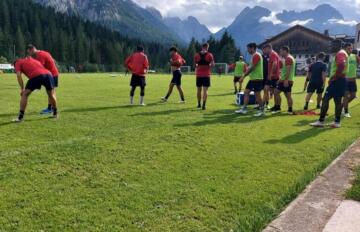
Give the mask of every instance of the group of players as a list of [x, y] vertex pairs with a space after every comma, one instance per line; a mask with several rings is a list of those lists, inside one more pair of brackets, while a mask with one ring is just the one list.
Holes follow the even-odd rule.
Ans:
[[[234, 113], [247, 114], [250, 95], [254, 92], [258, 111], [254, 116], [259, 117], [265, 116], [266, 110], [270, 110], [273, 114], [281, 112], [281, 92], [286, 96], [289, 114], [293, 114], [292, 88], [296, 74], [296, 59], [291, 55], [289, 46], [283, 46], [280, 50], [280, 55], [273, 49], [271, 44], [267, 44], [262, 48], [262, 54], [258, 52], [258, 46], [254, 43], [249, 43], [246, 50], [251, 56], [250, 65], [245, 64], [244, 57], [240, 57], [238, 62], [230, 66], [234, 69], [234, 86], [236, 95], [241, 90], [245, 78], [249, 77], [244, 93], [244, 105]], [[317, 108], [321, 110], [320, 119], [310, 125], [316, 127], [324, 127], [325, 118], [328, 112], [330, 99], [334, 99], [335, 105], [335, 122], [329, 125], [334, 128], [340, 128], [341, 115], [343, 111], [345, 117], [351, 117], [348, 104], [356, 98], [357, 87], [356, 82], [357, 68], [360, 63], [360, 58], [353, 53], [353, 44], [344, 44], [340, 41], [334, 41], [332, 47], [334, 59], [331, 63], [329, 76], [327, 65], [324, 61], [327, 54], [323, 53], [318, 54], [316, 59], [309, 68], [308, 75], [309, 84], [307, 88], [307, 93], [304, 110], [308, 110], [311, 97], [316, 91], [317, 95]], [[21, 97], [19, 117], [14, 122], [23, 122], [28, 98], [33, 91], [45, 86], [48, 96], [48, 106], [40, 113], [45, 114], [51, 114], [56, 119], [58, 115], [55, 89], [58, 85], [58, 79], [59, 73], [54, 60], [48, 52], [37, 50], [35, 46], [29, 45], [27, 49], [28, 57], [17, 60], [14, 64], [15, 69], [21, 91]], [[209, 50], [209, 43], [204, 43], [200, 52], [195, 55], [194, 60], [196, 71], [196, 78], [198, 109], [206, 110], [208, 90], [211, 85], [211, 70], [215, 65], [214, 56]], [[132, 74], [130, 85], [130, 104], [134, 105], [135, 88], [140, 87], [140, 105], [145, 106], [144, 97], [145, 97], [146, 77], [149, 67], [149, 61], [142, 46], [138, 46], [137, 51], [126, 59], [125, 66]], [[170, 64], [173, 77], [170, 83], [168, 91], [165, 97], [161, 98], [162, 102], [167, 102], [173, 91], [175, 86], [180, 94], [180, 103], [185, 103], [184, 91], [181, 86], [182, 82], [181, 68], [186, 62], [175, 47], [171, 47], [170, 52]], [[22, 78], [22, 74], [26, 75], [29, 79], [25, 87]], [[274, 106], [269, 108], [269, 102], [273, 96]], [[329, 83], [324, 95], [327, 75], [329, 78]]]
[[[249, 102], [250, 94], [254, 92], [258, 111], [254, 116], [259, 117], [265, 116], [267, 108], [274, 114], [281, 112], [281, 102], [282, 104], [281, 92], [285, 95], [287, 102], [289, 114], [293, 114], [293, 106], [292, 89], [296, 73], [296, 59], [291, 55], [289, 46], [283, 46], [280, 50], [280, 55], [273, 49], [271, 44], [267, 44], [262, 48], [262, 55], [258, 51], [258, 46], [254, 43], [247, 44], [247, 51], [251, 56], [251, 60], [249, 65], [246, 64], [243, 57], [240, 57], [238, 62], [230, 66], [234, 71], [234, 82], [235, 94], [242, 90], [242, 86], [246, 77], [249, 77], [244, 93], [244, 105], [235, 113], [242, 114], [247, 114]], [[335, 121], [329, 125], [333, 128], [340, 128], [341, 115], [343, 111], [345, 117], [351, 117], [349, 110], [349, 103], [353, 101], [356, 97], [357, 87], [356, 82], [357, 72], [357, 68], [360, 63], [359, 57], [353, 53], [353, 45], [349, 43], [345, 44], [337, 40], [332, 43], [333, 58], [330, 67], [330, 73], [328, 76], [328, 65], [324, 62], [326, 55], [324, 52], [319, 53], [314, 62], [310, 65], [307, 78], [309, 81], [304, 109], [305, 111], [309, 109], [309, 103], [313, 94], [316, 92], [317, 96], [317, 109], [321, 109], [320, 119], [310, 125], [316, 127], [324, 127], [330, 100], [333, 99], [335, 103]], [[196, 54], [194, 59], [196, 70], [196, 82], [197, 90], [198, 108], [205, 110], [208, 94], [208, 89], [211, 85], [211, 69], [215, 65], [214, 57], [209, 51], [209, 44], [204, 43], [200, 52]], [[126, 62], [126, 66], [133, 74], [131, 82], [131, 104], [133, 104], [134, 90], [138, 85], [141, 89], [141, 97], [140, 104], [144, 105], [143, 101], [145, 85], [146, 85], [145, 76], [149, 63], [142, 47], [139, 47], [138, 52], [129, 57]], [[184, 93], [181, 87], [181, 68], [186, 62], [180, 55], [175, 47], [170, 48], [171, 56], [170, 62], [173, 75], [167, 95], [162, 98], [163, 103], [167, 101], [176, 85], [180, 95], [181, 99], [180, 103], [185, 103]], [[274, 106], [269, 108], [269, 102], [272, 97], [274, 98]], [[327, 77], [329, 77], [328, 86], [325, 91]]]

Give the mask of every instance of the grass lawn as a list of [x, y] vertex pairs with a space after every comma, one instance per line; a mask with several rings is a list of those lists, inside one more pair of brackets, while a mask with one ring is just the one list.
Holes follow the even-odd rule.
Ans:
[[[184, 87], [187, 98], [187, 104], [179, 106], [176, 92], [167, 104], [159, 103], [159, 98], [165, 94], [170, 79], [168, 75], [153, 75], [149, 77], [146, 99], [147, 107], [128, 106], [129, 78], [111, 77], [107, 74], [62, 75], [58, 92], [60, 117], [57, 122], [37, 114], [47, 104], [44, 91], [36, 92], [31, 96], [25, 122], [21, 124], [8, 123], [18, 112], [19, 93], [15, 76], [0, 74], [0, 230], [5, 231], [228, 231], [259, 231], [282, 210], [285, 205], [297, 196], [311, 180], [360, 135], [360, 108], [355, 101], [351, 109], [354, 118], [344, 121], [342, 130], [312, 129], [307, 125], [318, 117], [281, 115], [257, 118], [236, 115], [232, 85], [232, 77], [214, 78], [208, 102], [208, 110], [204, 112], [195, 109], [196, 103], [193, 75], [184, 77]], [[304, 79], [299, 77], [294, 90], [295, 109], [302, 109], [304, 95], [301, 91]]]
[[358, 201], [360, 201], [360, 168], [357, 172], [357, 177], [352, 188], [347, 192], [347, 197], [348, 199], [352, 199]]

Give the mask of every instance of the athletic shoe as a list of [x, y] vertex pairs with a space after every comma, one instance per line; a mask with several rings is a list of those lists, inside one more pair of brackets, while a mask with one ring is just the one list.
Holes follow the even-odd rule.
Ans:
[[14, 119], [10, 122], [17, 123], [21, 123], [25, 120], [23, 119], [15, 118], [17, 119]]
[[138, 105], [142, 106], [146, 106], [146, 104], [145, 103], [141, 103]]
[[253, 115], [256, 117], [260, 117], [265, 116], [265, 112], [263, 111], [259, 111], [255, 114]]
[[281, 113], [281, 109], [279, 108], [272, 110], [272, 114], [276, 114]]
[[333, 123], [328, 126], [331, 126], [329, 127], [334, 129], [341, 128], [341, 124], [336, 122]]
[[308, 110], [308, 106], [304, 106], [304, 111], [307, 111]]
[[234, 95], [237, 95], [239, 93], [236, 91], [235, 90]]
[[162, 97], [161, 100], [163, 102], [167, 102], [167, 99], [164, 97]]
[[206, 110], [206, 106], [204, 106], [203, 105], [202, 110]]
[[247, 114], [247, 110], [245, 109], [241, 109], [234, 112], [237, 114], [243, 114], [243, 115]]
[[52, 109], [49, 109], [47, 108], [43, 110], [39, 113], [43, 115], [47, 114], [51, 114], [53, 112]]
[[185, 104], [186, 102], [187, 101], [182, 101], [182, 100], [177, 103], [181, 104]]
[[325, 124], [323, 122], [317, 121], [315, 122], [310, 124], [310, 126], [314, 127], [321, 128], [325, 127]]
[[57, 115], [53, 115], [49, 117], [53, 119], [58, 119], [59, 117], [58, 113]]
[[351, 114], [349, 113], [344, 113], [344, 117], [347, 118], [351, 118]]
[[289, 115], [293, 115], [294, 113], [294, 112], [289, 110], [288, 113]]

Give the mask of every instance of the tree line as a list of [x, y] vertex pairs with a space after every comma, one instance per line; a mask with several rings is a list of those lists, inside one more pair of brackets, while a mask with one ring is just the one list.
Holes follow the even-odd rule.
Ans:
[[[127, 37], [97, 24], [80, 18], [78, 16], [59, 13], [53, 9], [41, 6], [29, 0], [0, 0], [0, 55], [2, 61], [6, 60], [10, 62], [17, 58], [25, 55], [26, 44], [32, 43], [40, 49], [50, 51], [63, 71], [66, 71], [67, 67], [72, 66], [84, 72], [111, 71], [124, 71], [123, 63], [126, 57], [133, 52], [137, 45], [142, 44], [145, 48], [150, 60], [152, 69], [166, 70], [169, 58], [168, 49], [170, 45], [148, 42], [144, 43], [140, 40]], [[226, 32], [220, 40], [210, 37], [208, 41], [217, 62], [232, 63], [241, 52], [236, 47], [233, 39]], [[194, 54], [201, 49], [201, 43], [193, 39], [187, 48], [180, 48], [189, 65], [192, 65]]]

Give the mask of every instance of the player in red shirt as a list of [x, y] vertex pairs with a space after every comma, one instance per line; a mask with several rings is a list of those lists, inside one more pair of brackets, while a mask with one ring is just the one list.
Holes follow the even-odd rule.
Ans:
[[[208, 95], [208, 89], [211, 85], [210, 77], [211, 75], [211, 68], [215, 66], [215, 62], [214, 59], [213, 54], [208, 51], [209, 49], [209, 45], [210, 44], [206, 43], [202, 45], [202, 50], [198, 53], [196, 54], [194, 58], [196, 70], [196, 77], [197, 93], [198, 105], [198, 109], [206, 110], [206, 103]], [[202, 106], [201, 104], [201, 100], [203, 100]]]
[[264, 99], [263, 99], [266, 105], [270, 104], [269, 103], [270, 97], [274, 95], [274, 91], [280, 78], [280, 67], [281, 63], [279, 55], [273, 49], [271, 44], [266, 44], [263, 48], [263, 52], [269, 56], [268, 69], [268, 76], [266, 81], [265, 79], [264, 94]]
[[170, 50], [171, 59], [170, 60], [171, 70], [173, 74], [173, 77], [169, 86], [168, 94], [164, 97], [162, 99], [163, 102], [166, 102], [170, 96], [173, 90], [174, 86], [176, 86], [179, 92], [181, 100], [179, 103], [185, 103], [185, 99], [183, 91], [181, 87], [182, 80], [181, 66], [183, 66], [186, 62], [183, 58], [178, 52], [177, 48], [175, 47], [171, 47]]
[[[20, 88], [21, 92], [20, 93], [21, 97], [20, 106], [20, 110], [18, 118], [13, 121], [16, 122], [23, 122], [25, 112], [29, 97], [32, 92], [37, 89], [41, 89], [43, 85], [46, 89], [47, 93], [50, 100], [53, 111], [53, 117], [57, 119], [57, 102], [55, 93], [54, 88], [54, 81], [50, 71], [44, 68], [40, 62], [30, 57], [26, 57], [28, 58], [18, 59], [14, 64], [15, 70]], [[23, 73], [29, 79], [25, 87], [22, 78]]]
[[144, 48], [142, 46], [138, 46], [137, 51], [126, 59], [125, 64], [127, 68], [132, 74], [131, 82], [130, 84], [131, 88], [130, 95], [130, 104], [133, 105], [134, 103], [134, 94], [137, 87], [141, 87], [140, 98], [140, 104], [141, 106], [145, 106], [144, 100], [146, 83], [146, 75], [148, 71], [149, 67], [149, 62], [147, 57], [144, 52]]
[[[28, 55], [39, 61], [46, 69], [50, 71], [54, 79], [54, 87], [57, 88], [58, 84], [59, 72], [57, 67], [55, 61], [49, 52], [38, 50], [35, 46], [31, 44], [27, 46], [27, 51]], [[48, 107], [40, 112], [42, 113], [40, 114], [48, 114], [52, 113], [52, 110], [50, 98], [48, 100]]]
[[343, 107], [343, 97], [345, 96], [347, 84], [346, 76], [348, 67], [348, 55], [345, 50], [342, 49], [343, 42], [340, 40], [336, 40], [332, 42], [332, 50], [334, 53], [334, 59], [331, 65], [331, 70], [329, 84], [324, 95], [322, 103], [320, 116], [319, 120], [315, 122], [310, 124], [310, 126], [317, 127], [325, 127], [325, 120], [329, 107], [329, 103], [331, 99], [334, 99], [335, 105], [335, 119], [334, 123], [330, 124], [330, 127], [335, 128], [341, 128], [341, 115]]

